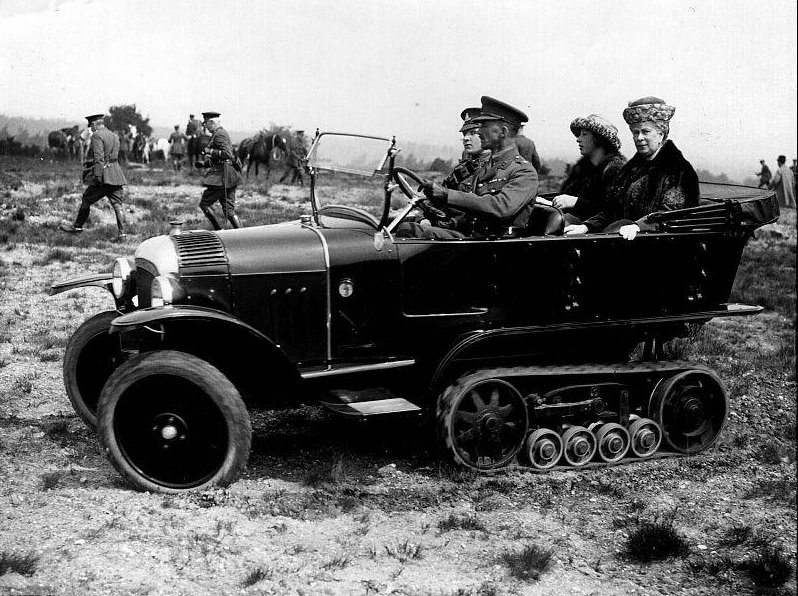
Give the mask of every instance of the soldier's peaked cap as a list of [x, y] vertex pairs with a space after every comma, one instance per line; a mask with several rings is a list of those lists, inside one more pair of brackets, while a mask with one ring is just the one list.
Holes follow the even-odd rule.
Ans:
[[480, 115], [472, 119], [472, 122], [481, 122], [493, 120], [500, 120], [518, 126], [528, 121], [527, 115], [520, 110], [504, 102], [488, 96], [481, 96], [482, 105]]
[[88, 123], [92, 123], [94, 121], [104, 118], [104, 114], [92, 114], [94, 115], [89, 115], [85, 117], [88, 122]]
[[463, 122], [460, 132], [465, 132], [479, 128], [479, 122], [473, 122], [472, 120], [481, 114], [481, 107], [470, 107], [463, 110], [460, 115]]
[[213, 111], [208, 111], [210, 112], [202, 112], [202, 115], [205, 120], [216, 118], [220, 117], [221, 113]]

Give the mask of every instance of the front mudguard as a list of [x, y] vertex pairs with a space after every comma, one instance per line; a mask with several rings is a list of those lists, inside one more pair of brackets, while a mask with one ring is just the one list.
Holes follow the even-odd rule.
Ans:
[[272, 340], [250, 325], [225, 312], [205, 307], [181, 305], [174, 305], [166, 307], [152, 307], [131, 312], [114, 319], [111, 324], [110, 334], [121, 334], [123, 349], [139, 352], [164, 349], [178, 350], [195, 355], [215, 365], [237, 385], [242, 393], [250, 395], [297, 386], [301, 380], [298, 369]]

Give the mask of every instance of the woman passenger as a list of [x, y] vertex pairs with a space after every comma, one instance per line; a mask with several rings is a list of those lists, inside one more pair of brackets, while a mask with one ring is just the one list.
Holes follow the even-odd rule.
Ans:
[[645, 221], [646, 216], [654, 212], [679, 209], [699, 205], [699, 185], [697, 175], [691, 165], [668, 137], [670, 120], [675, 112], [675, 107], [666, 104], [664, 100], [654, 97], [646, 97], [629, 103], [623, 114], [632, 134], [637, 152], [621, 169], [611, 190], [604, 208], [598, 213], [581, 224], [566, 225], [565, 233], [569, 235], [591, 232], [618, 232], [624, 239], [633, 240], [639, 231], [654, 231], [656, 226]]
[[571, 122], [570, 129], [575, 136], [582, 156], [574, 166], [561, 188], [561, 194], [552, 199], [552, 205], [564, 211], [567, 223], [580, 223], [588, 219], [603, 209], [606, 197], [621, 168], [626, 162], [626, 158], [619, 153], [621, 144], [616, 127], [599, 115], [593, 114], [586, 117], [578, 117]]

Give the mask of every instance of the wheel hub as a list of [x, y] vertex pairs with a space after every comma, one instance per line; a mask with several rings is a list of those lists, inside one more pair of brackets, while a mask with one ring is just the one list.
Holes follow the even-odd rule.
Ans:
[[538, 452], [539, 456], [542, 460], [549, 461], [554, 457], [557, 452], [557, 448], [554, 443], [550, 440], [546, 439], [541, 442], [538, 447]]
[[172, 444], [184, 441], [187, 437], [188, 430], [188, 426], [184, 420], [178, 415], [171, 413], [163, 413], [156, 416], [151, 427], [152, 432], [161, 443], [164, 449], [168, 448]]

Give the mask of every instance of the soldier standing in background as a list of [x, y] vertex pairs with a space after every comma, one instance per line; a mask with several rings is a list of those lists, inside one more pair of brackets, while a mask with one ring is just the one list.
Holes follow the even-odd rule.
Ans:
[[531, 163], [537, 172], [540, 172], [541, 162], [536, 147], [533, 141], [522, 134], [523, 132], [523, 125], [519, 128], [519, 132], [515, 139], [515, 141], [519, 154], [526, 160]]
[[760, 160], [761, 167], [760, 171], [756, 174], [759, 178], [758, 188], [769, 188], [770, 183], [771, 179], [771, 171], [765, 163], [765, 159]]
[[207, 168], [204, 177], [203, 184], [206, 188], [202, 195], [199, 206], [215, 230], [222, 229], [214, 212], [213, 205], [218, 201], [221, 205], [225, 216], [233, 228], [241, 228], [242, 224], [238, 216], [235, 212], [235, 196], [236, 188], [240, 180], [240, 175], [233, 163], [235, 157], [231, 140], [228, 133], [223, 129], [219, 121], [220, 113], [216, 112], [203, 112], [204, 126], [212, 135], [202, 155], [206, 156], [205, 162], [196, 165]]
[[184, 154], [186, 150], [186, 143], [187, 139], [186, 135], [181, 132], [179, 125], [174, 125], [174, 131], [170, 136], [168, 140], [170, 145], [170, 155], [173, 165], [174, 171], [180, 171]]
[[291, 175], [290, 185], [299, 182], [300, 186], [304, 186], [304, 182], [303, 171], [307, 162], [308, 143], [303, 130], [297, 130], [291, 143], [286, 162], [287, 170], [280, 179], [280, 183], [284, 182], [287, 177]]
[[795, 191], [794, 193], [795, 182], [793, 174], [790, 168], [786, 166], [786, 156], [780, 154], [777, 159], [778, 169], [773, 177], [769, 188], [776, 190], [778, 198], [779, 206], [787, 208], [796, 208]]
[[59, 226], [62, 231], [73, 233], [80, 233], [89, 216], [91, 206], [104, 197], [108, 197], [115, 214], [118, 228], [118, 240], [125, 239], [124, 218], [122, 208], [123, 190], [126, 180], [118, 162], [120, 147], [120, 142], [118, 136], [106, 128], [103, 121], [104, 114], [95, 114], [86, 117], [92, 133], [89, 149], [86, 156], [82, 178], [87, 187], [83, 194], [82, 200], [74, 224], [63, 223]]
[[202, 133], [202, 123], [196, 119], [194, 114], [190, 114], [186, 129], [185, 135], [190, 138], [198, 136]]

